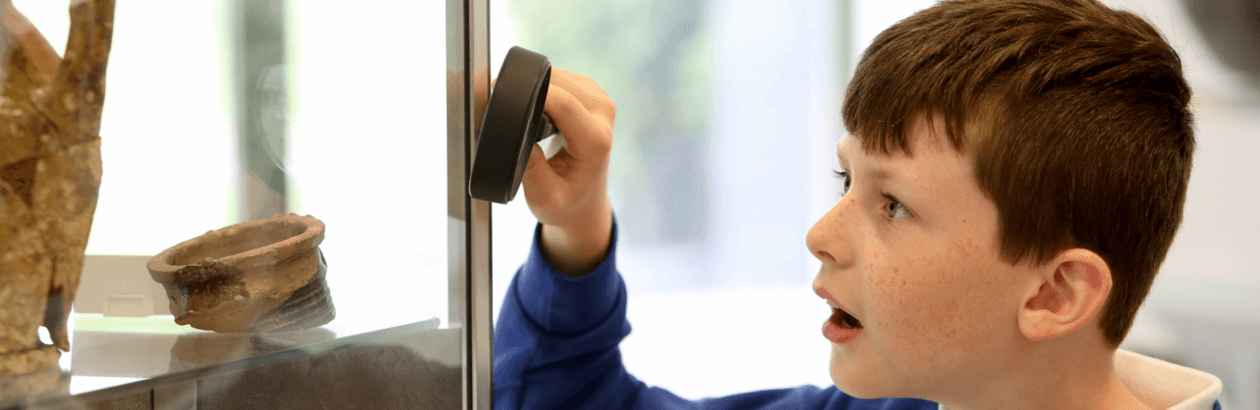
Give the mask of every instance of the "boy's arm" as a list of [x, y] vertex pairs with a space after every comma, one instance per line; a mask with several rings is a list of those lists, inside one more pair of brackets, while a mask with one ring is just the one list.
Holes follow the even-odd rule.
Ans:
[[505, 409], [563, 408], [622, 408], [643, 386], [624, 371], [617, 345], [631, 330], [625, 318], [626, 298], [624, 284], [615, 270], [615, 231], [606, 188], [615, 107], [602, 88], [591, 79], [553, 67], [544, 111], [566, 139], [565, 149], [548, 160], [538, 145], [534, 147], [522, 181], [524, 196], [539, 223], [529, 258], [513, 278], [503, 302], [495, 332], [494, 387], [495, 407]]
[[[589, 408], [624, 409], [645, 387], [624, 370], [617, 345], [631, 331], [625, 315], [626, 297], [624, 283], [615, 269], [615, 249], [609, 249], [605, 258], [587, 274], [576, 279], [559, 273], [545, 259], [539, 246], [543, 228], [541, 224], [535, 230], [535, 241], [527, 261], [517, 272], [504, 299], [495, 332], [494, 391], [496, 409]], [[610, 245], [615, 243], [615, 227], [613, 230]]]

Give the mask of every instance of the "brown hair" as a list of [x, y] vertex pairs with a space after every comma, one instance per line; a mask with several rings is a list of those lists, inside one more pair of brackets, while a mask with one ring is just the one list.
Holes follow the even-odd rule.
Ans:
[[1093, 0], [959, 1], [946, 1], [903, 20], [881, 33], [864, 53], [844, 98], [843, 122], [868, 152], [897, 148], [910, 155], [907, 128], [918, 116], [943, 117], [948, 140], [958, 152], [970, 151], [977, 184], [998, 208], [1001, 257], [1012, 265], [1028, 261], [1045, 265], [1061, 250], [1080, 247], [1099, 253], [1112, 271], [1113, 287], [1102, 312], [1101, 331], [1106, 341], [1118, 348], [1144, 299], [1180, 225], [1195, 144], [1189, 107], [1191, 90], [1183, 78], [1179, 57], [1154, 27], [1132, 13], [1110, 9]]

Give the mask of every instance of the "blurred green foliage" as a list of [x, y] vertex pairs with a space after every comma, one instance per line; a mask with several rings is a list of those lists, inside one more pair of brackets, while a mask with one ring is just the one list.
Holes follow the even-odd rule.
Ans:
[[633, 0], [601, 1], [569, 0], [508, 0], [508, 10], [521, 46], [547, 55], [554, 66], [587, 76], [602, 84], [617, 106], [610, 186], [618, 216], [635, 220], [632, 225], [623, 224], [622, 237], [633, 242], [642, 241], [684, 243], [702, 241], [707, 230], [707, 174], [705, 140], [709, 109], [710, 46], [705, 24], [705, 1]]

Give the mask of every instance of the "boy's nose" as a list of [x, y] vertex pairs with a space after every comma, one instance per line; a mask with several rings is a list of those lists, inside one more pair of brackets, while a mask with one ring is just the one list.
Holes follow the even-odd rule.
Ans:
[[812, 255], [821, 261], [825, 266], [832, 265], [846, 266], [852, 262], [852, 251], [849, 246], [850, 242], [846, 238], [847, 230], [852, 229], [846, 226], [845, 219], [845, 208], [849, 201], [842, 200], [815, 223], [806, 236], [807, 247]]

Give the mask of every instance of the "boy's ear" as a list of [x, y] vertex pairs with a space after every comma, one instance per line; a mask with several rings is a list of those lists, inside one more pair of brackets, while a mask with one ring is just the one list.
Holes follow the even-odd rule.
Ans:
[[1036, 270], [1018, 315], [1018, 327], [1025, 336], [1034, 341], [1043, 341], [1068, 334], [1085, 325], [1100, 311], [1106, 300], [1112, 285], [1111, 273], [1106, 263], [1097, 253], [1084, 249], [1076, 248], [1060, 252], [1051, 262]]

